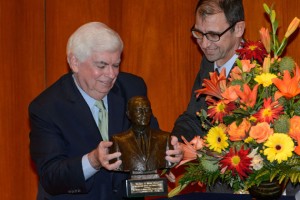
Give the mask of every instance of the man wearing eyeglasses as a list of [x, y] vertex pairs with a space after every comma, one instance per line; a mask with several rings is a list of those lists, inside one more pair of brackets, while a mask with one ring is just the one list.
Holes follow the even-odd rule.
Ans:
[[[228, 76], [232, 67], [233, 67], [236, 59], [238, 57], [235, 50], [239, 48], [245, 28], [244, 15], [242, 0], [199, 0], [195, 11], [195, 24], [191, 30], [192, 35], [203, 52], [203, 57], [199, 71], [197, 75], [192, 89], [192, 93], [190, 101], [186, 111], [176, 120], [172, 133], [180, 139], [182, 135], [189, 141], [196, 135], [203, 135], [205, 130], [202, 129], [200, 121], [195, 114], [201, 109], [208, 109], [205, 100], [205, 96], [201, 96], [197, 99], [194, 92], [196, 90], [202, 88], [202, 80], [209, 78], [209, 72], [217, 71], [221, 72], [224, 67], [226, 70], [226, 76]], [[299, 185], [295, 186], [288, 184], [285, 193], [289, 196], [294, 196], [299, 189], [299, 195], [298, 192], [295, 199], [300, 200], [300, 194]], [[233, 192], [225, 186], [219, 183], [212, 188], [206, 188], [210, 192]]]
[[[237, 58], [238, 57], [235, 50], [239, 48], [245, 28], [244, 15], [242, 0], [199, 0], [195, 11], [195, 24], [191, 30], [192, 35], [203, 52], [203, 57], [200, 68], [195, 80], [192, 90], [192, 94], [187, 109], [176, 121], [172, 133], [180, 139], [183, 135], [189, 142], [196, 135], [204, 135], [205, 131], [201, 126], [200, 120], [196, 117], [196, 112], [202, 109], [207, 110], [207, 105], [205, 101], [205, 96], [196, 97], [194, 91], [201, 88], [203, 79], [209, 78], [209, 72], [212, 72], [216, 70], [220, 72], [225, 67], [227, 77]], [[224, 185], [218, 183], [213, 187], [206, 188], [208, 192], [232, 193], [231, 189]], [[180, 173], [178, 170], [173, 173]]]
[[195, 11], [195, 24], [191, 30], [192, 35], [203, 52], [203, 57], [200, 68], [193, 85], [191, 98], [186, 111], [176, 120], [172, 133], [180, 139], [182, 135], [189, 141], [196, 135], [203, 135], [205, 130], [202, 129], [200, 121], [195, 114], [201, 109], [207, 109], [207, 105], [205, 101], [205, 96], [196, 97], [194, 91], [201, 88], [203, 79], [209, 78], [209, 73], [218, 70], [220, 73], [223, 68], [225, 68], [227, 77], [237, 58], [238, 57], [235, 50], [239, 48], [245, 28], [244, 15], [242, 0], [199, 0]]

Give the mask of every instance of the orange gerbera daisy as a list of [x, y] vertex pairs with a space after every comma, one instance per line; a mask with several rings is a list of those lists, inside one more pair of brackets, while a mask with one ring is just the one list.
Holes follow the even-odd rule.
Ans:
[[219, 99], [223, 98], [222, 97], [221, 94], [226, 88], [226, 80], [225, 69], [223, 69], [220, 74], [219, 77], [216, 72], [210, 73], [210, 79], [204, 79], [203, 82], [203, 88], [195, 91], [197, 99], [199, 97], [199, 95], [204, 94], [216, 97]]
[[269, 98], [265, 99], [264, 100], [263, 106], [258, 112], [253, 115], [259, 122], [265, 122], [269, 123], [274, 122], [274, 119], [278, 119], [279, 115], [282, 114], [284, 109], [282, 105], [280, 105], [278, 101], [272, 102], [272, 100], [270, 96]]
[[289, 71], [286, 70], [284, 71], [283, 80], [276, 78], [272, 79], [272, 81], [274, 84], [279, 90], [280, 91], [276, 91], [275, 96], [275, 100], [283, 96], [289, 99], [299, 94], [300, 94], [299, 81], [299, 77], [295, 76], [292, 79]]
[[242, 148], [238, 151], [234, 148], [230, 148], [230, 151], [224, 157], [220, 162], [221, 166], [222, 169], [231, 170], [234, 177], [236, 173], [240, 176], [241, 180], [249, 176], [247, 175], [253, 171], [250, 168], [252, 158], [248, 157], [248, 156], [250, 149], [246, 149], [245, 151], [243, 145]]

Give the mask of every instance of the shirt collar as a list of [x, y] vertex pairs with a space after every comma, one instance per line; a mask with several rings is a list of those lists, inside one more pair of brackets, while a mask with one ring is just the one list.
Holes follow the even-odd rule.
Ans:
[[[80, 92], [86, 102], [91, 110], [92, 110], [95, 104], [95, 103], [97, 100], [91, 97], [83, 90], [82, 89], [78, 84], [73, 74], [72, 76], [76, 86]], [[103, 100], [106, 110], [108, 110], [108, 108], [107, 95], [101, 100]]]
[[238, 57], [237, 53], [236, 55], [235, 53], [225, 64], [220, 67], [219, 68], [216, 64], [216, 62], [214, 62], [214, 69], [215, 71], [218, 67], [218, 71], [221, 72], [224, 67], [226, 70], [226, 76], [227, 78], [229, 74], [231, 70], [231, 69], [233, 66], [235, 62]]

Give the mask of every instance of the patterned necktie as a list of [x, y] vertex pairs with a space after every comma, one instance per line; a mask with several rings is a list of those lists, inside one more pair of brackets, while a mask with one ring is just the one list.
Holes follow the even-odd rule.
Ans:
[[98, 118], [98, 127], [103, 140], [104, 141], [108, 141], [108, 114], [106, 109], [105, 108], [103, 101], [102, 100], [100, 101], [96, 101], [95, 106], [99, 109]]

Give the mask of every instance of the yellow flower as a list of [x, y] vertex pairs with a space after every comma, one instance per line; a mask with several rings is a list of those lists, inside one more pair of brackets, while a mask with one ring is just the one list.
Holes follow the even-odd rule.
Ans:
[[257, 118], [252, 115], [251, 115], [249, 119], [250, 122], [256, 122], [257, 120]]
[[260, 75], [256, 76], [254, 80], [258, 83], [263, 85], [264, 87], [268, 87], [268, 86], [272, 85], [272, 80], [273, 78], [277, 78], [277, 76], [273, 74], [269, 73], [263, 73]]
[[276, 133], [272, 135], [271, 135], [267, 141], [267, 142], [263, 145], [267, 147], [264, 151], [264, 155], [266, 155], [268, 160], [271, 162], [272, 162], [275, 160], [277, 160], [279, 164], [280, 163], [283, 161], [285, 161], [290, 157], [292, 156], [292, 153], [294, 149], [294, 144], [291, 138], [287, 134], [281, 133]]
[[245, 143], [249, 143], [255, 140], [251, 137], [247, 137], [244, 141]]
[[288, 28], [286, 33], [285, 34], [285, 38], [288, 38], [298, 27], [300, 22], [299, 18], [295, 17], [291, 23], [290, 24]]
[[207, 142], [210, 149], [219, 153], [222, 153], [220, 152], [229, 146], [229, 145], [227, 141], [228, 139], [227, 135], [225, 133], [224, 129], [218, 126], [217, 126], [210, 129], [207, 135]]

